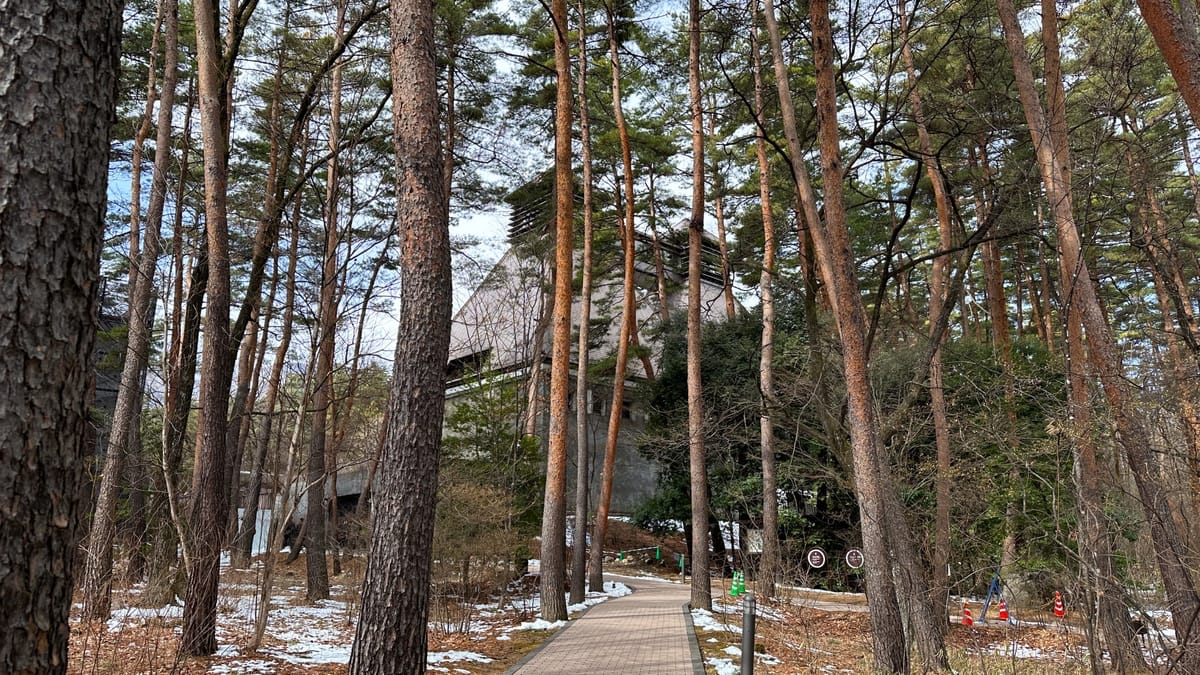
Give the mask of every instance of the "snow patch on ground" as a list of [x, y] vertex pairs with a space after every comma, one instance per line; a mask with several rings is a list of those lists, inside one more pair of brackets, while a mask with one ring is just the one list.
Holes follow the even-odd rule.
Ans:
[[325, 635], [314, 635], [310, 631], [296, 632], [291, 631], [277, 635], [279, 639], [295, 640], [282, 651], [278, 650], [263, 650], [280, 659], [297, 665], [312, 664], [348, 664], [350, 656], [351, 644], [333, 645], [324, 643]]
[[[776, 621], [783, 621], [784, 617], [781, 612], [772, 608], [756, 603], [754, 613], [756, 617], [760, 617]], [[717, 614], [736, 614], [744, 611], [744, 604], [730, 603], [729, 604], [713, 601], [713, 612]]]
[[278, 663], [262, 660], [243, 660], [213, 665], [208, 672], [213, 673], [236, 674], [260, 673], [265, 674], [274, 673], [277, 669]]
[[445, 652], [428, 652], [426, 660], [427, 664], [434, 664], [458, 662], [465, 661], [483, 663], [490, 663], [494, 660], [479, 653], [464, 651], [449, 651]]
[[309, 606], [296, 606], [282, 607], [275, 611], [275, 616], [287, 618], [275, 619], [281, 624], [297, 628], [275, 633], [274, 637], [288, 644], [282, 649], [265, 650], [276, 658], [297, 664], [343, 664], [349, 661], [351, 645], [346, 638], [345, 627], [338, 622], [348, 616], [346, 603], [333, 600], [320, 600]]
[[718, 631], [738, 633], [742, 632], [741, 626], [734, 623], [726, 622], [716, 618], [713, 613], [702, 609], [693, 609], [691, 613], [693, 624], [696, 628], [708, 631]]
[[1011, 643], [994, 643], [984, 648], [983, 652], [987, 654], [1008, 657], [1024, 659], [1043, 659], [1050, 656], [1041, 649], [1023, 644], [1019, 642], [1013, 642]]
[[[611, 598], [617, 598], [632, 594], [632, 590], [624, 584], [617, 582], [603, 582], [603, 592], [595, 591], [586, 593], [584, 602], [567, 606], [568, 613], [577, 613]], [[548, 622], [540, 617], [533, 621], [522, 623], [518, 626], [505, 629], [505, 631], [518, 630], [554, 630], [565, 625], [565, 621]], [[536, 598], [522, 600], [522, 604], [528, 608], [540, 610], [540, 599]]]
[[736, 665], [729, 659], [724, 659], [712, 657], [706, 659], [705, 664], [712, 667], [718, 675], [737, 675], [740, 671], [740, 667]]
[[800, 592], [809, 593], [832, 596], [853, 597], [861, 598], [864, 594], [857, 592], [845, 592], [831, 591], [809, 587], [797, 586], [782, 584], [778, 584], [779, 588]]
[[507, 629], [510, 630], [554, 630], [562, 627], [566, 625], [566, 621], [562, 620], [551, 622], [539, 618], [533, 621], [523, 622], [518, 627]]
[[111, 617], [105, 625], [110, 632], [116, 632], [129, 623], [139, 624], [143, 625], [153, 620], [176, 619], [183, 617], [183, 606], [168, 605], [160, 608], [150, 608], [128, 607], [113, 610]]

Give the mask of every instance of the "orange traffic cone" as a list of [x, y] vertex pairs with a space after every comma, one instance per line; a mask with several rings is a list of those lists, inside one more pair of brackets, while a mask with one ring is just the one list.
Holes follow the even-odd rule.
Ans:
[[1060, 618], [1065, 616], [1065, 609], [1060, 591], [1055, 591], [1054, 596], [1054, 601], [1053, 612], [1055, 616]]
[[963, 604], [962, 615], [962, 625], [970, 627], [974, 625], [972, 614], [966, 601], [964, 600]]
[[1000, 598], [998, 602], [999, 610], [999, 619], [1002, 621], [1009, 621], [1010, 617], [1006, 604], [1003, 598]]

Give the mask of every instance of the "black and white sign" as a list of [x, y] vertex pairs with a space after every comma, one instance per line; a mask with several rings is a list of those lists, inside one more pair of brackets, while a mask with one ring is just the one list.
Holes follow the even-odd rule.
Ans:
[[820, 569], [826, 564], [827, 558], [826, 554], [821, 548], [814, 548], [807, 552], [806, 558], [809, 565], [814, 568]]
[[845, 558], [846, 564], [853, 569], [858, 569], [862, 568], [865, 562], [865, 558], [863, 552], [859, 549], [855, 548], [847, 551]]

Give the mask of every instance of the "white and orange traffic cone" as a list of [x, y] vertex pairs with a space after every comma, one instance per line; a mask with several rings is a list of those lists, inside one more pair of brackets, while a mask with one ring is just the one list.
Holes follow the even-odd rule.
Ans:
[[1065, 609], [1060, 591], [1054, 591], [1054, 603], [1053, 610], [1054, 616], [1061, 618], [1065, 616]]
[[962, 625], [972, 627], [974, 623], [971, 611], [967, 602], [964, 599], [962, 613]]
[[999, 619], [1006, 622], [1010, 620], [1009, 612], [1005, 602], [1003, 598], [998, 599], [999, 615]]

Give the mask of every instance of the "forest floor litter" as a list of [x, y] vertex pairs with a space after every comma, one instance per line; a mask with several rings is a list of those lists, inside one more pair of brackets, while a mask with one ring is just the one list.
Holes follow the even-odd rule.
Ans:
[[[360, 604], [359, 592], [365, 559], [345, 555], [343, 574], [334, 578], [329, 600], [305, 601], [305, 556], [285, 565], [282, 553], [270, 597], [271, 609], [263, 641], [257, 652], [250, 649], [260, 594], [261, 556], [248, 571], [223, 568], [217, 618], [219, 651], [212, 657], [181, 659], [175, 655], [183, 616], [179, 603], [159, 608], [139, 608], [140, 587], [114, 590], [112, 618], [106, 622], [73, 621], [69, 673], [283, 673], [346, 673]], [[781, 590], [785, 598], [759, 599], [755, 645], [756, 671], [771, 674], [868, 672], [871, 640], [863, 595], [790, 587]], [[427, 661], [429, 672], [502, 674], [562, 627], [562, 622], [547, 622], [538, 615], [537, 586], [528, 576], [506, 596], [482, 602], [441, 597], [432, 602]], [[986, 623], [950, 626], [948, 645], [954, 669], [960, 673], [1055, 673], [1061, 675], [1090, 672], [1085, 637], [1078, 628], [1042, 614], [1016, 614], [1017, 626], [996, 620], [992, 610]], [[728, 596], [728, 580], [717, 579], [713, 587], [714, 611], [693, 610], [692, 619], [708, 673], [736, 673], [741, 659], [742, 599]], [[610, 563], [605, 569], [617, 575], [650, 576], [683, 583], [669, 560], [634, 556]], [[574, 619], [591, 605], [630, 593], [630, 589], [618, 581], [605, 583], [604, 593], [590, 593], [586, 602], [569, 608]]]

